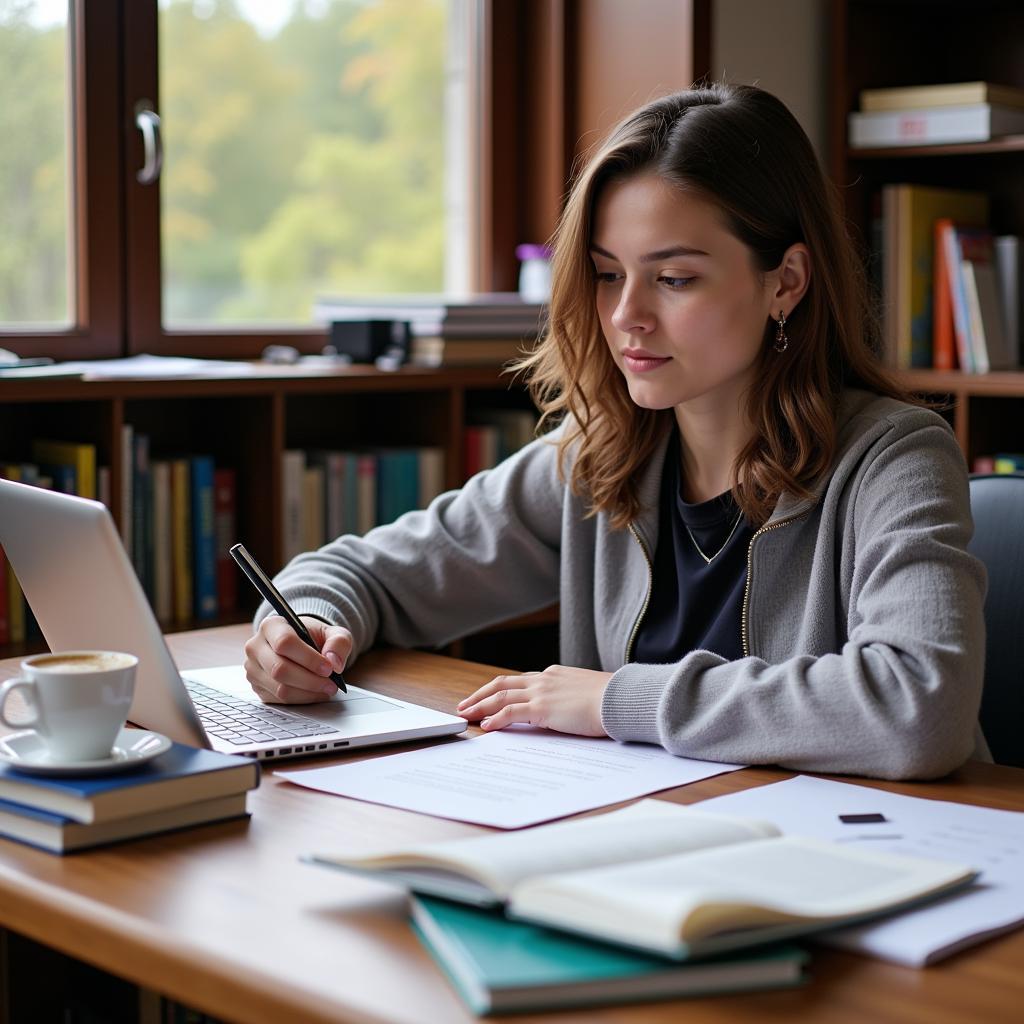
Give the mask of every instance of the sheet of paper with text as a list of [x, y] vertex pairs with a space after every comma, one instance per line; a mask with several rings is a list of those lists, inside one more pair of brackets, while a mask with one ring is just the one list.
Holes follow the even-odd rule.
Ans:
[[608, 739], [574, 737], [536, 729], [515, 727], [504, 731], [354, 763], [297, 771], [276, 771], [274, 775], [308, 788], [450, 819], [503, 828], [519, 828], [664, 790], [738, 769], [744, 766], [676, 757], [652, 745], [624, 744]]
[[820, 941], [912, 966], [925, 966], [992, 935], [1024, 924], [1024, 813], [902, 795], [854, 784], [807, 777], [797, 778], [700, 802], [700, 810], [760, 818], [778, 826], [784, 833], [816, 837], [875, 850], [958, 862], [973, 866], [981, 873], [970, 886], [933, 902], [874, 921], [822, 934]]

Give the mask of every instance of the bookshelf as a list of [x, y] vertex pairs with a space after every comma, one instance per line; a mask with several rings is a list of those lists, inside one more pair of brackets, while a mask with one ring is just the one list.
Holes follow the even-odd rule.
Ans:
[[[828, 161], [829, 171], [843, 193], [848, 220], [865, 251], [870, 240], [871, 200], [885, 184], [905, 183], [980, 190], [991, 196], [991, 226], [998, 232], [1024, 236], [1024, 136], [1017, 135], [968, 144], [878, 148], [850, 151], [846, 142], [847, 115], [857, 108], [861, 89], [980, 80], [1024, 88], [1024, 5], [1004, 0], [974, 0], [966, 17], [964, 5], [954, 0], [831, 0]], [[917, 369], [901, 371], [902, 381], [914, 391], [935, 399], [949, 399], [945, 411], [970, 465], [979, 455], [1024, 450], [1024, 371], [995, 372], [982, 375]]]
[[[444, 449], [444, 487], [458, 487], [464, 480], [464, 437], [468, 425], [489, 409], [532, 409], [527, 392], [494, 367], [426, 369], [407, 367], [384, 373], [371, 367], [353, 366], [342, 369], [310, 372], [288, 367], [260, 368], [254, 376], [104, 381], [48, 379], [0, 380], [0, 462], [30, 462], [33, 440], [44, 436], [95, 445], [97, 465], [110, 467], [111, 511], [119, 527], [123, 513], [119, 499], [126, 479], [126, 454], [121, 443], [124, 424], [149, 437], [152, 457], [165, 458], [192, 452], [212, 455], [217, 466], [235, 469], [237, 535], [260, 562], [275, 572], [283, 565], [282, 462], [287, 449], [349, 449], [377, 446], [430, 446]], [[552, 649], [557, 628], [556, 610], [503, 625], [472, 639], [473, 654], [500, 665], [504, 641], [515, 635], [529, 664], [558, 660]], [[213, 620], [189, 620], [163, 624], [168, 631], [247, 621], [255, 609], [256, 600], [241, 586], [237, 611]], [[9, 657], [44, 648], [41, 638], [21, 644], [0, 644], [0, 657]], [[451, 652], [463, 653], [462, 641]]]

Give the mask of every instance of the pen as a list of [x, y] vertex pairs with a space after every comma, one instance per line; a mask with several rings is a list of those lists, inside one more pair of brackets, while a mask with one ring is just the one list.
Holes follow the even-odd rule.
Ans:
[[[229, 553], [262, 597], [269, 603], [276, 613], [283, 617], [302, 640], [315, 650], [319, 649], [303, 623], [243, 545], [238, 543], [231, 547]], [[347, 692], [347, 686], [341, 674], [332, 671], [330, 678], [342, 692]]]

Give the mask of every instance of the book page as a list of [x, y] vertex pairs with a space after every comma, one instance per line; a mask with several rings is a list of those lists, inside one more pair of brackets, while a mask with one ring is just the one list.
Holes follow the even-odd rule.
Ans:
[[[485, 835], [429, 844], [421, 844], [383, 854], [353, 858], [318, 855], [317, 860], [367, 868], [447, 867], [461, 872], [486, 886], [497, 898], [505, 899], [515, 884], [527, 878], [583, 868], [641, 860], [708, 847], [716, 847], [778, 834], [772, 825], [701, 813], [684, 806], [660, 800], [645, 800], [625, 808], [597, 816], [541, 826], [528, 831]], [[415, 877], [410, 870], [402, 872], [405, 879]]]
[[970, 878], [971, 869], [961, 865], [862, 850], [798, 837], [781, 837], [527, 881], [515, 888], [510, 908], [514, 914], [546, 923], [585, 928], [605, 937], [671, 952], [674, 947], [699, 946], [721, 935], [746, 929], [828, 921], [873, 913]]
[[785, 832], [821, 837], [851, 846], [973, 864], [981, 873], [971, 885], [936, 901], [875, 922], [832, 931], [822, 938], [829, 943], [911, 966], [924, 966], [993, 934], [1024, 923], [1024, 817], [1021, 813], [902, 795], [847, 783], [798, 776], [786, 781], [701, 802], [699, 808], [743, 816], [752, 815], [772, 821]]

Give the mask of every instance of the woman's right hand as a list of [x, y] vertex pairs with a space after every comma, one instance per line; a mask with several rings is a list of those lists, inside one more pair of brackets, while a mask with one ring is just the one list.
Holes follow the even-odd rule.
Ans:
[[320, 649], [320, 654], [301, 640], [283, 617], [272, 614], [262, 621], [256, 633], [246, 642], [244, 666], [247, 678], [257, 696], [265, 703], [311, 703], [329, 700], [339, 690], [329, 677], [332, 671], [342, 672], [353, 647], [353, 639], [346, 627], [330, 626], [314, 618], [300, 616], [312, 638]]

